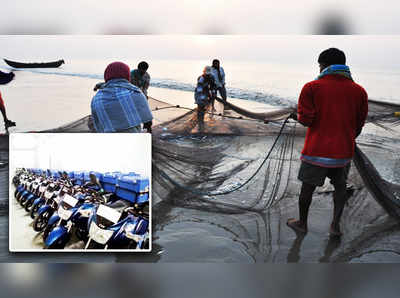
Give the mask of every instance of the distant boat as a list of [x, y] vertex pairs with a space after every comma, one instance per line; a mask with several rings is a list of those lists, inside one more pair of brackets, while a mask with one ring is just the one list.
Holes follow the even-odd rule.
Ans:
[[56, 68], [60, 66], [65, 63], [64, 60], [60, 60], [51, 62], [37, 63], [25, 63], [12, 61], [5, 59], [3, 59], [8, 65], [14, 68]]

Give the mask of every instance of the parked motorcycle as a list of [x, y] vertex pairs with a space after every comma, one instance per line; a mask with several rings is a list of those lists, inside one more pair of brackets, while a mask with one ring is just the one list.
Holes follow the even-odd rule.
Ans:
[[34, 200], [30, 209], [30, 216], [33, 220], [34, 219], [37, 213], [37, 212], [42, 205], [44, 205], [47, 198], [53, 195], [53, 189], [54, 185], [53, 185], [49, 187], [50, 183], [47, 179], [42, 182], [40, 186], [35, 200]]
[[85, 249], [106, 249], [110, 248], [115, 249], [129, 248], [136, 249], [143, 249], [148, 247], [149, 237], [148, 229], [149, 225], [148, 215], [137, 209], [139, 207], [136, 203], [134, 207], [126, 207], [121, 210], [111, 208], [101, 203], [93, 212], [90, 217], [88, 222], [89, 232], [89, 238], [85, 246]]
[[46, 200], [44, 204], [38, 209], [37, 214], [33, 222], [33, 229], [37, 232], [42, 231], [46, 226], [51, 216], [58, 207], [58, 203], [61, 199], [59, 196], [63, 194], [60, 190], [62, 186], [56, 183], [51, 183], [47, 188], [44, 196]]
[[74, 231], [77, 238], [86, 242], [88, 238], [88, 220], [92, 212], [100, 203], [109, 204], [113, 204], [114, 202], [110, 200], [112, 194], [96, 191], [91, 188], [80, 187], [79, 192], [72, 197], [68, 197], [61, 202], [57, 211], [50, 219], [47, 226], [44, 231], [43, 236], [46, 248], [64, 248], [69, 241]]

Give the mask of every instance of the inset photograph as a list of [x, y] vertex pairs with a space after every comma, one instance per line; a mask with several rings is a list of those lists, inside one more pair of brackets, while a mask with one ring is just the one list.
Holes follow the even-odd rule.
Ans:
[[10, 139], [9, 240], [9, 248], [10, 252], [57, 251], [151, 251], [151, 134], [45, 134], [17, 133], [10, 135]]

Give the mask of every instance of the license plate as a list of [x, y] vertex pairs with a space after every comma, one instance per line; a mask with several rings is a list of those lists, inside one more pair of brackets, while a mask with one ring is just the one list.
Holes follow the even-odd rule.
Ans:
[[120, 217], [121, 217], [121, 213], [109, 207], [104, 205], [100, 205], [96, 213], [100, 216], [112, 222], [112, 223], [116, 223], [118, 222]]
[[78, 201], [77, 199], [67, 194], [66, 193], [63, 197], [63, 201], [72, 207], [75, 207], [77, 205]]
[[69, 220], [72, 214], [72, 211], [63, 209], [61, 206], [58, 210], [58, 214], [61, 219], [65, 220]]

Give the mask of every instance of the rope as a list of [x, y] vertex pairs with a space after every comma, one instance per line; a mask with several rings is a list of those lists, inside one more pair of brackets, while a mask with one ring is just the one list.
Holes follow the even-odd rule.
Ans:
[[[220, 113], [219, 114], [215, 114], [211, 112], [206, 111], [205, 113], [207, 114], [220, 116], [231, 119], [239, 120], [243, 120], [259, 122], [264, 122], [264, 123], [266, 122], [258, 119], [254, 119], [244, 118], [242, 116], [236, 117], [232, 116], [224, 115]], [[176, 106], [160, 107], [162, 108], [156, 107], [154, 107], [156, 108], [150, 111], [156, 111], [173, 108], [182, 109], [194, 112], [196, 110], [194, 109], [189, 108], [185, 107], [181, 107], [180, 105], [174, 105]]]
[[240, 189], [249, 183], [258, 173], [269, 158], [279, 139], [282, 134], [283, 130], [286, 125], [288, 121], [289, 117], [287, 117], [281, 127], [279, 132], [272, 145], [268, 153], [260, 165], [257, 169], [245, 182], [238, 186], [230, 190], [225, 191], [221, 192], [207, 192], [185, 186], [172, 179], [170, 176], [156, 166], [153, 166], [160, 172], [161, 176], [167, 180], [171, 183], [176, 187], [183, 189], [197, 195], [204, 196], [204, 195], [211, 196], [215, 196], [226, 195], [231, 193]]

